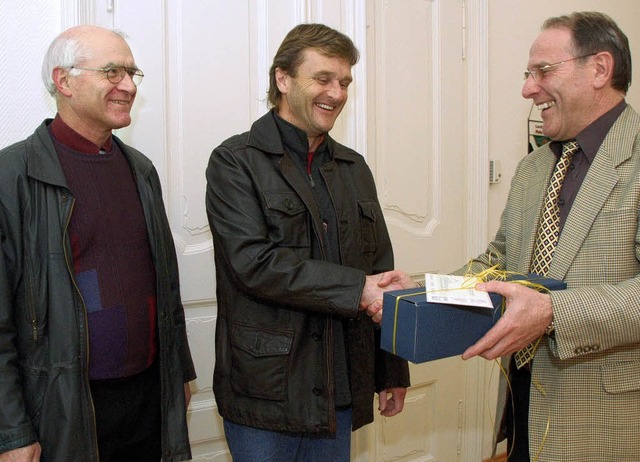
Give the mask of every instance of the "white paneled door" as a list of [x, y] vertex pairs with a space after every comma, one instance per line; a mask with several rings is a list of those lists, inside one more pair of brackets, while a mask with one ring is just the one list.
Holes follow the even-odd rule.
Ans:
[[[245, 131], [266, 109], [268, 71], [274, 52], [288, 30], [299, 22], [323, 22], [350, 35], [362, 53], [362, 60], [354, 69], [355, 82], [350, 89], [350, 100], [332, 134], [364, 155], [373, 169], [392, 237], [399, 267], [411, 272], [448, 271], [463, 264], [469, 253], [469, 238], [465, 232], [468, 210], [463, 199], [468, 192], [468, 66], [464, 1], [445, 0], [257, 0], [237, 1], [215, 0], [141, 0], [134, 2], [87, 2], [84, 20], [123, 30], [128, 36], [138, 65], [146, 74], [138, 93], [133, 125], [118, 134], [150, 156], [158, 168], [163, 183], [168, 212], [177, 245], [189, 336], [199, 376], [194, 385], [189, 421], [195, 460], [230, 460], [211, 388], [216, 311], [213, 250], [204, 207], [205, 180], [204, 173], [210, 151], [228, 136]], [[468, 388], [475, 390], [482, 371], [455, 358], [412, 367], [412, 383], [403, 414], [390, 419], [377, 417], [375, 423], [356, 433], [352, 452], [355, 461], [427, 460], [440, 461], [479, 460], [477, 444], [484, 430], [475, 415], [488, 412], [475, 397], [468, 399]]]

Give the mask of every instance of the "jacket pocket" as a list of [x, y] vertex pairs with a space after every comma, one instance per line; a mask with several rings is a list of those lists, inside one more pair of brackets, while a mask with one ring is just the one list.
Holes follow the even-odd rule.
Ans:
[[46, 371], [31, 368], [25, 365], [21, 365], [21, 378], [23, 382], [23, 397], [25, 400], [28, 414], [35, 426], [38, 428], [41, 416], [41, 411], [43, 406], [45, 393], [48, 385], [49, 378]]
[[600, 367], [603, 386], [606, 391], [613, 394], [631, 392], [636, 392], [640, 391], [640, 362], [626, 362], [604, 365]]
[[310, 247], [310, 240], [309, 221], [306, 206], [300, 197], [295, 192], [264, 192], [264, 199], [267, 207], [266, 216], [270, 237], [277, 245], [285, 247]]
[[46, 327], [47, 321], [48, 300], [44, 300], [47, 296], [47, 282], [46, 278], [50, 269], [56, 266], [62, 256], [57, 254], [51, 254], [49, 257], [49, 268], [44, 268], [40, 258], [35, 258], [26, 253], [25, 256], [25, 268], [24, 272], [25, 288], [23, 302], [25, 306], [24, 315], [24, 321], [31, 335], [30, 336], [33, 342], [38, 342], [43, 339]]
[[243, 324], [234, 324], [231, 337], [232, 353], [232, 360], [231, 381], [234, 392], [253, 397], [279, 401], [285, 400], [287, 396], [287, 378], [289, 354], [291, 350], [293, 335], [293, 331], [278, 331], [255, 327]]
[[358, 201], [358, 204], [360, 216], [360, 225], [362, 248], [363, 252], [367, 253], [376, 251], [377, 246], [376, 223], [381, 213], [379, 205], [376, 201], [370, 200], [372, 201]]

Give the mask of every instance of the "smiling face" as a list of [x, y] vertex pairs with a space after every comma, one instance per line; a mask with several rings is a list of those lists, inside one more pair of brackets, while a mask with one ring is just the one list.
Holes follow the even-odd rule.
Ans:
[[347, 100], [347, 93], [348, 87], [352, 81], [351, 66], [347, 60], [341, 58], [324, 56], [316, 50], [311, 48], [304, 50], [304, 58], [294, 77], [279, 68], [276, 69], [276, 81], [282, 96], [278, 109], [278, 114], [284, 119], [306, 132], [309, 140], [310, 148], [315, 148], [319, 142], [321, 136], [330, 131]]
[[[58, 101], [58, 111], [63, 120], [74, 130], [99, 146], [107, 139], [113, 129], [125, 127], [131, 123], [130, 112], [138, 89], [127, 74], [122, 81], [116, 84], [109, 81], [104, 72], [91, 70], [72, 70], [57, 68], [54, 72], [54, 78], [60, 94]], [[75, 32], [81, 42], [89, 51], [89, 57], [74, 65], [83, 68], [104, 68], [114, 66], [136, 67], [130, 48], [122, 37], [110, 31], [100, 28], [84, 27]]]
[[[531, 48], [527, 69], [534, 71], [535, 77], [527, 77], [522, 90], [522, 95], [528, 99], [532, 99], [541, 111], [543, 123], [542, 132], [553, 140], [563, 140], [572, 139], [598, 117], [601, 113], [594, 83], [593, 57], [569, 61], [577, 56], [573, 49], [571, 32], [566, 28], [545, 29], [534, 42]], [[539, 68], [546, 65], [564, 62], [565, 63], [552, 67], [546, 72], [535, 72]]]

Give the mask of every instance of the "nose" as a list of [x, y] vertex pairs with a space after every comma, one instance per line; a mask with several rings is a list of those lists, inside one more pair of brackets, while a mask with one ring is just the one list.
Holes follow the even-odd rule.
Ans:
[[118, 89], [126, 91], [130, 93], [134, 93], [137, 91], [137, 87], [133, 81], [131, 76], [127, 73], [125, 71], [125, 74], [122, 80], [118, 83], [117, 87]]
[[538, 89], [538, 85], [536, 81], [531, 74], [525, 80], [523, 85], [521, 95], [526, 99], [531, 99], [535, 93]]
[[338, 79], [333, 79], [330, 84], [327, 91], [328, 95], [335, 101], [341, 101], [346, 98], [347, 90], [343, 88]]

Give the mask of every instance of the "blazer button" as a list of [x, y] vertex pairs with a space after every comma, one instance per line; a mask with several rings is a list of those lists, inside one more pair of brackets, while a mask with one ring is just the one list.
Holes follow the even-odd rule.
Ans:
[[316, 396], [321, 396], [323, 394], [323, 390], [320, 388], [314, 387], [312, 391], [312, 393]]
[[320, 334], [316, 332], [315, 331], [312, 335], [313, 340], [318, 341], [322, 339], [320, 338], [322, 338]]

